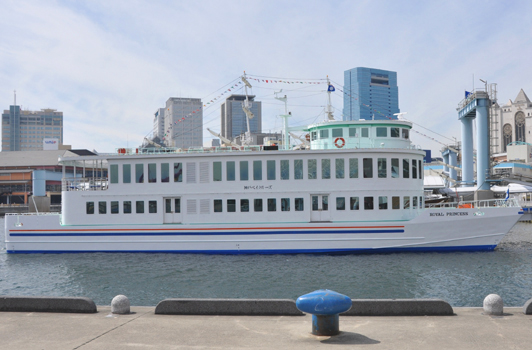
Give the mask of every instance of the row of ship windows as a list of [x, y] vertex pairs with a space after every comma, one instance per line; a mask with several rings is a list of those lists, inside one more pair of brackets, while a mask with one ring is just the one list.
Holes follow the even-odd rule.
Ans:
[[[336, 179], [342, 179], [346, 177], [346, 169], [350, 178], [359, 178], [359, 170], [362, 170], [362, 178], [374, 178], [374, 158], [362, 158], [361, 167], [359, 167], [359, 158], [349, 158], [346, 165], [346, 160], [342, 158], [336, 159], [320, 159], [321, 179], [331, 179], [333, 170]], [[251, 161], [251, 168], [248, 161], [228, 161], [224, 162], [218, 161], [213, 162], [212, 181], [236, 181], [237, 175], [237, 163], [239, 167], [238, 172], [240, 181], [248, 181], [251, 177], [255, 180], [263, 180], [263, 160]], [[423, 173], [423, 165], [421, 160], [392, 158], [376, 158], [376, 170], [378, 178], [388, 178], [388, 173], [393, 178], [405, 178], [422, 179]], [[304, 179], [304, 159], [296, 159], [291, 162], [290, 160], [266, 160], [266, 180], [276, 180], [278, 175], [280, 180], [290, 180], [292, 174], [294, 180]], [[166, 183], [170, 182], [170, 163], [161, 163], [159, 168], [161, 175], [158, 179], [156, 163], [148, 163], [148, 183]], [[307, 159], [306, 170], [307, 179], [318, 179], [318, 159]], [[183, 163], [173, 163], [173, 182], [183, 182]], [[122, 183], [132, 183], [132, 173], [131, 164], [122, 164]], [[144, 183], [144, 164], [135, 164], [135, 183]], [[113, 163], [110, 167], [110, 183], [119, 183], [118, 165]], [[194, 181], [186, 181], [195, 183], [195, 163], [189, 163], [189, 167], [193, 168], [193, 173]], [[225, 167], [225, 180], [223, 174], [222, 167]], [[203, 165], [207, 163], [203, 163], [199, 165], [202, 172]], [[277, 173], [277, 164], [279, 164], [279, 173]], [[334, 163], [334, 170], [331, 168]]]
[[[335, 197], [335, 207], [337, 211], [352, 210], [361, 210], [414, 209], [421, 208], [423, 204], [423, 197], [411, 196], [403, 196], [402, 207], [401, 205], [401, 196], [391, 196], [391, 202], [387, 196], [368, 196], [364, 197]], [[274, 212], [278, 211], [278, 198], [267, 198], [265, 201], [261, 198], [255, 198], [251, 203], [249, 199], [240, 199], [240, 207], [239, 212], [250, 212], [252, 203], [254, 212], [264, 212], [262, 211]], [[213, 199], [213, 210], [215, 213], [230, 212], [237, 212], [237, 199], [229, 199], [225, 200], [225, 212], [224, 209], [224, 200], [220, 199]], [[311, 196], [311, 211], [329, 211], [329, 196], [325, 195]], [[131, 214], [133, 211], [133, 204], [135, 204], [135, 213], [140, 214], [145, 214], [145, 201], [122, 201], [122, 214]], [[98, 214], [107, 214], [107, 201], [101, 201], [97, 202], [89, 201], [86, 204], [86, 214], [95, 214], [95, 203], [98, 209]], [[181, 213], [181, 198], [167, 198], [165, 201], [165, 213]], [[286, 212], [292, 210], [291, 203], [291, 198], [280, 198], [280, 211]], [[304, 198], [293, 198], [293, 211], [304, 211]], [[110, 214], [120, 214], [120, 201], [110, 201]], [[157, 213], [157, 200], [150, 200], [148, 203], [148, 213]], [[188, 214], [196, 214], [195, 205], [196, 201], [192, 200], [194, 204], [194, 210], [189, 210]], [[210, 212], [202, 212], [207, 214]]]
[[[405, 139], [409, 139], [409, 129], [396, 127], [375, 127], [375, 137], [386, 137], [399, 138], [401, 137]], [[352, 127], [348, 129], [348, 137], [361, 137], [366, 138], [370, 137], [370, 129], [374, 128], [365, 127], [357, 128]], [[314, 141], [318, 139], [329, 139], [329, 129], [323, 129], [318, 131], [311, 131], [311, 140]], [[331, 131], [331, 137], [334, 138], [340, 137], [344, 137], [344, 128], [332, 128]]]

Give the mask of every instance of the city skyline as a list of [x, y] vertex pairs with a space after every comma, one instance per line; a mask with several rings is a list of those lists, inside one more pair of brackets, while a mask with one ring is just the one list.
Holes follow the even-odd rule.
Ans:
[[[460, 139], [460, 128], [456, 108], [466, 90], [484, 87], [479, 79], [498, 84], [499, 102], [515, 98], [515, 92], [522, 89], [528, 94], [532, 94], [532, 71], [528, 62], [532, 52], [532, 25], [526, 19], [532, 11], [532, 3], [525, 1], [506, 3], [473, 1], [466, 6], [475, 9], [475, 16], [464, 10], [464, 3], [459, 1], [440, 3], [397, 3], [392, 1], [332, 2], [308, 1], [301, 12], [301, 4], [275, 1], [239, 2], [212, 2], [169, 4], [161, 1], [115, 2], [96, 1], [86, 3], [60, 1], [49, 3], [34, 1], [6, 2], [3, 6], [4, 19], [0, 24], [0, 109], [8, 109], [13, 101], [13, 90], [17, 90], [17, 104], [28, 110], [51, 108], [63, 111], [65, 116], [64, 143], [74, 147], [109, 152], [120, 147], [137, 147], [153, 129], [153, 113], [168, 96], [188, 98], [194, 97], [206, 102], [216, 97], [245, 71], [249, 75], [314, 80], [330, 78], [337, 91], [331, 95], [335, 118], [342, 121], [343, 95], [338, 88], [343, 85], [343, 72], [354, 67], [372, 67], [395, 71], [400, 78], [399, 105], [405, 118], [436, 133], [418, 127], [412, 135], [413, 142], [425, 149], [439, 150], [443, 143], [451, 143], [453, 137]], [[278, 115], [284, 113], [284, 105], [275, 99], [274, 92], [281, 90], [288, 98], [288, 109], [292, 112], [291, 125], [301, 125], [323, 120], [323, 111], [327, 101], [324, 84], [312, 86], [271, 85], [249, 81], [253, 86], [250, 93], [263, 103], [262, 132], [278, 131], [283, 124]], [[203, 142], [214, 138], [204, 129], [208, 127], [218, 132], [220, 113], [219, 104], [203, 112]], [[160, 21], [162, 12], [173, 21]]]

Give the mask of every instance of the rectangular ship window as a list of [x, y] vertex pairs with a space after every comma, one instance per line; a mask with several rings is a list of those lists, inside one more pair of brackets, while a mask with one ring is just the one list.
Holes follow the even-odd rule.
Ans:
[[151, 183], [156, 183], [157, 181], [157, 177], [156, 164], [154, 163], [149, 163], [148, 166], [148, 182]]
[[336, 178], [339, 179], [343, 179], [344, 177], [344, 159], [335, 159], [335, 166]]
[[183, 172], [182, 163], [174, 163], [174, 182], [182, 182], [182, 176]]
[[235, 173], [235, 162], [233, 161], [227, 161], [226, 164], [226, 171], [227, 181], [235, 181], [236, 174]]
[[407, 139], [409, 138], [409, 130], [407, 129], [402, 128], [402, 138]]
[[358, 159], [356, 158], [350, 158], [349, 161], [349, 172], [350, 178], [358, 178]]
[[136, 183], [143, 183], [144, 181], [144, 169], [143, 164], [135, 164], [135, 171], [136, 179]]
[[413, 209], [417, 209], [417, 198], [418, 198], [417, 196], [413, 196], [412, 198], [413, 204], [412, 202], [412, 207]]
[[100, 201], [99, 204], [99, 214], [106, 214], [106, 202], [104, 201]]
[[392, 209], [400, 209], [400, 197], [398, 196], [393, 196], [392, 199]]
[[180, 202], [181, 204], [180, 198], [175, 198], [174, 203], [175, 213], [179, 213], [181, 212], [180, 208], [181, 208]]
[[416, 160], [412, 160], [412, 177], [413, 179], [417, 178], [417, 162]]
[[374, 208], [374, 201], [373, 197], [364, 197], [364, 210], [373, 210]]
[[86, 202], [86, 214], [94, 214], [94, 202]]
[[254, 161], [253, 162], [253, 172], [254, 180], [262, 180], [262, 161], [258, 160]]
[[308, 179], [316, 179], [317, 177], [317, 160], [315, 159], [309, 159], [308, 162]]
[[294, 179], [303, 179], [303, 160], [301, 159], [298, 159], [294, 160]]
[[328, 138], [328, 130], [326, 129], [324, 130], [320, 130], [320, 139]]
[[402, 199], [404, 200], [403, 207], [405, 209], [409, 209], [410, 207], [410, 197], [408, 196], [406, 196]]
[[267, 180], [274, 180], [276, 179], [275, 172], [275, 160], [267, 160]]
[[334, 138], [339, 137], [343, 137], [343, 129], [341, 128], [334, 128], [336, 129], [332, 129], [332, 137]]
[[388, 209], [388, 197], [386, 196], [379, 196], [379, 209]]
[[157, 213], [157, 201], [149, 201], [149, 213]]
[[349, 128], [349, 137], [357, 137], [358, 135], [357, 136], [356, 128]]
[[169, 182], [169, 163], [162, 163], [161, 166], [161, 182]]
[[387, 178], [387, 162], [386, 158], [378, 158], [378, 178]]
[[248, 168], [248, 161], [240, 161], [240, 181], [248, 181], [249, 177]]
[[373, 177], [372, 158], [363, 158], [363, 174], [364, 178], [371, 178]]
[[267, 207], [269, 212], [273, 212], [276, 211], [276, 198], [268, 198], [267, 201]]
[[387, 137], [387, 128], [385, 127], [377, 127], [376, 130], [376, 136], [379, 137]]
[[243, 212], [249, 212], [249, 200], [247, 199], [241, 199], [240, 202], [240, 211]]
[[399, 128], [395, 127], [391, 127], [393, 128], [390, 128], [391, 133], [391, 137], [393, 138], [397, 138], [401, 136], [400, 135]]
[[289, 180], [289, 160], [281, 160], [280, 163], [280, 176], [281, 180]]
[[131, 201], [124, 201], [123, 204], [123, 212], [124, 214], [128, 214], [132, 213], [132, 205]]
[[418, 161], [419, 167], [418, 166], [419, 174], [418, 178], [420, 179], [423, 179], [423, 173], [424, 169], [422, 163], [422, 161], [420, 160]]
[[281, 198], [281, 211], [290, 211], [290, 198]]
[[119, 214], [119, 202], [117, 201], [111, 201], [111, 214]]
[[336, 210], [345, 210], [345, 197], [336, 197]]
[[295, 211], [303, 211], [304, 209], [304, 199], [302, 198], [295, 198]]
[[369, 138], [369, 129], [367, 128], [361, 128], [361, 137], [367, 138], [368, 136]]
[[136, 201], [136, 213], [139, 214], [144, 213], [144, 201]]
[[129, 164], [123, 164], [123, 183], [131, 183], [131, 165]]
[[227, 202], [227, 212], [236, 212], [236, 200], [234, 199], [228, 199]]
[[119, 179], [118, 172], [118, 165], [116, 164], [111, 164], [110, 167], [110, 182], [113, 183], [118, 183], [118, 177]]
[[409, 160], [407, 159], [403, 159], [403, 178], [409, 178]]
[[322, 179], [330, 179], [330, 159], [322, 159], [321, 161]]
[[392, 178], [399, 178], [399, 159], [395, 158], [392, 158], [391, 161], [391, 172]]
[[263, 210], [263, 201], [260, 197], [259, 199], [254, 199], [254, 211], [257, 212], [262, 212]]
[[359, 197], [350, 197], [350, 209], [353, 210], [359, 210]]
[[222, 181], [222, 166], [221, 162], [213, 162], [213, 181]]
[[223, 211], [223, 207], [222, 200], [220, 199], [215, 199], [214, 202], [214, 212], [221, 212]]

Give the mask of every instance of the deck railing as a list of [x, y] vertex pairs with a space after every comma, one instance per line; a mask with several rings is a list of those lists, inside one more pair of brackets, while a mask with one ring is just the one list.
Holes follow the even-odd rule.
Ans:
[[108, 189], [108, 178], [64, 178], [62, 181], [62, 191], [99, 191]]
[[508, 207], [514, 207], [519, 208], [521, 206], [516, 198], [510, 198], [508, 199], [492, 199], [471, 201], [449, 202], [445, 202], [432, 204], [428, 204], [426, 208], [450, 208], [454, 209], [461, 208], [469, 208]]

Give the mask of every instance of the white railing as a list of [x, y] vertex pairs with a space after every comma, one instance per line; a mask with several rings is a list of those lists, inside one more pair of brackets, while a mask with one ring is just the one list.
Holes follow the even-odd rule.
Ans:
[[446, 202], [431, 204], [429, 204], [425, 207], [430, 208], [450, 208], [454, 209], [459, 208], [469, 208], [506, 207], [514, 207], [519, 208], [521, 206], [516, 198], [509, 198], [508, 200], [502, 199], [494, 199], [482, 200], [470, 201], [450, 202]]
[[107, 178], [64, 178], [62, 181], [62, 191], [99, 191], [108, 189], [108, 182]]

